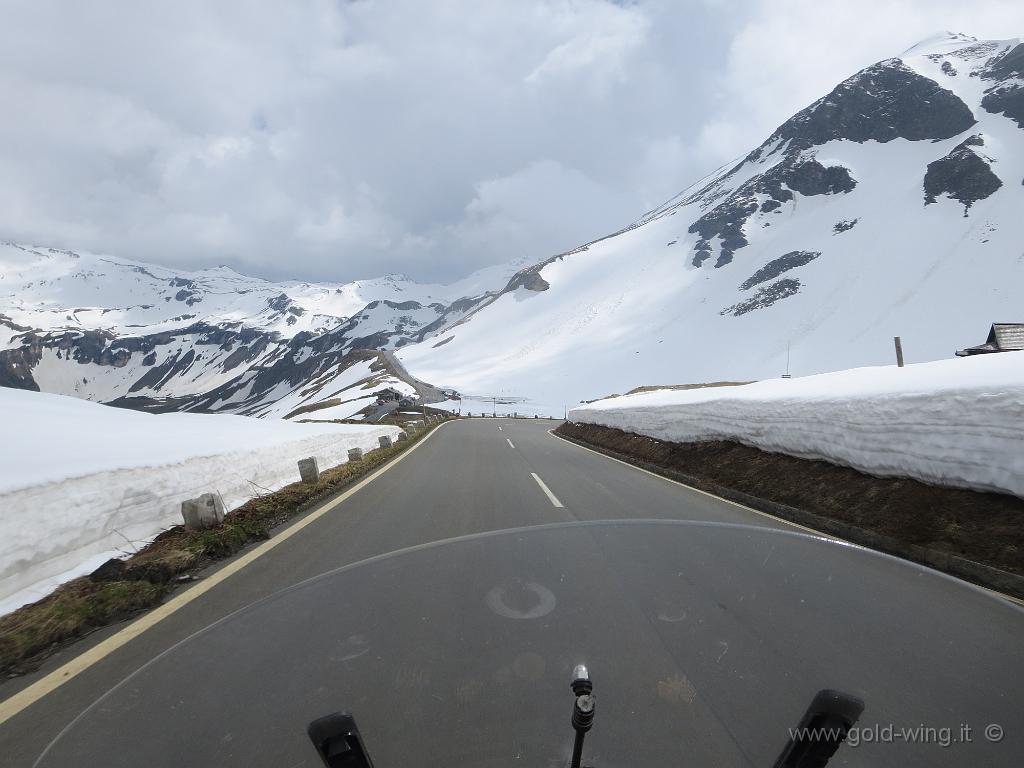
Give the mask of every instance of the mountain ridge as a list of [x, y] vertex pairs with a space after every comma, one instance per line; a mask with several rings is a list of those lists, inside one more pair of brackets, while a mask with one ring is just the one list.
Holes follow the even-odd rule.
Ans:
[[[1024, 96], [1021, 40], [980, 41], [965, 35], [946, 34], [912, 47], [906, 54], [865, 67], [781, 124], [763, 143], [642, 216], [634, 226], [533, 268], [548, 290], [490, 302], [435, 352], [408, 345], [397, 354], [415, 374], [486, 402], [487, 395], [525, 396], [542, 412], [560, 414], [566, 404], [646, 384], [758, 379], [784, 373], [788, 355], [796, 373], [811, 373], [892, 362], [892, 336], [902, 335], [910, 362], [943, 358], [982, 333], [998, 316], [1012, 316], [1017, 303], [1011, 287], [1024, 281], [1017, 211], [1024, 209], [1024, 133], [1014, 111]], [[958, 312], [936, 312], [935, 306], [956, 307]]]
[[[809, 373], [889, 362], [893, 335], [903, 336], [909, 361], [936, 359], [972, 342], [997, 315], [1013, 316], [1022, 279], [1019, 210], [1024, 209], [1024, 48], [1019, 39], [984, 41], [949, 32], [864, 68], [785, 121], [759, 146], [702, 179], [623, 229], [543, 260], [498, 265], [450, 286], [416, 286], [393, 277], [336, 286], [296, 282], [276, 284], [217, 269], [185, 274], [123, 259], [124, 281], [161, 280], [156, 299], [115, 310], [57, 301], [51, 284], [30, 312], [15, 301], [0, 310], [0, 382], [139, 407], [282, 416], [344, 395], [364, 410], [375, 391], [391, 384], [407, 392], [380, 352], [394, 354], [415, 378], [462, 393], [467, 410], [500, 397], [520, 411], [560, 415], [567, 404], [646, 384], [755, 379], [779, 375], [790, 359], [795, 371]], [[238, 292], [220, 312], [207, 312], [216, 283]]]

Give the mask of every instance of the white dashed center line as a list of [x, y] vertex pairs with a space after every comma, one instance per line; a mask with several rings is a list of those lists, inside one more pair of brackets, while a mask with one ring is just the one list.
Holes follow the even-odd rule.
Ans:
[[565, 507], [551, 491], [536, 473], [531, 473], [531, 475], [552, 503], [554, 507], [560, 508]]

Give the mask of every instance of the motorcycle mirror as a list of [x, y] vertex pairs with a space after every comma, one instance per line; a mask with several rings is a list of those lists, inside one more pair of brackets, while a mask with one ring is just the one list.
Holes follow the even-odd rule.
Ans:
[[775, 768], [823, 768], [833, 756], [853, 725], [858, 720], [864, 709], [864, 702], [856, 697], [833, 690], [825, 689], [817, 693], [796, 728], [790, 731], [790, 739], [775, 764]]
[[347, 713], [334, 713], [313, 721], [308, 727], [307, 732], [326, 768], [374, 768], [365, 748], [353, 717]]

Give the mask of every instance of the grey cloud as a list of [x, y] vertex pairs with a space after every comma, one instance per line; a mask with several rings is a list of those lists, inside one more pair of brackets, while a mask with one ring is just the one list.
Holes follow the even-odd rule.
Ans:
[[[803, 3], [546, 0], [501, 3], [401, 0], [344, 3], [325, 0], [270, 5], [252, 0], [115, 3], [6, 2], [0, 36], [0, 98], [7, 114], [0, 124], [0, 237], [104, 252], [187, 267], [224, 263], [263, 276], [345, 280], [399, 270], [420, 279], [450, 279], [510, 257], [544, 257], [617, 228], [763, 137], [793, 111], [793, 95], [825, 91], [848, 70], [880, 58], [866, 32], [837, 58], [828, 51], [829, 20]], [[946, 27], [932, 2], [892, 10], [886, 36], [909, 46], [924, 18]], [[780, 29], [818, 41], [800, 61], [789, 37], [773, 44]], [[865, 22], [884, 26], [881, 4]], [[981, 3], [995, 20], [1004, 3]]]

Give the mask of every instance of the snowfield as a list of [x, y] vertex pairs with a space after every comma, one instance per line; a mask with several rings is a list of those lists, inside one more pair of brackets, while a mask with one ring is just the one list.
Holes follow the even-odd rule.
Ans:
[[[771, 137], [758, 150], [692, 186], [631, 228], [544, 263], [533, 286], [510, 291], [425, 342], [403, 346], [396, 353], [413, 376], [463, 395], [464, 411], [491, 410], [490, 397], [498, 397], [498, 411], [562, 416], [564, 406], [647, 385], [675, 382], [748, 381], [776, 377], [788, 368], [801, 376], [895, 362], [892, 337], [901, 335], [907, 362], [920, 363], [951, 357], [956, 350], [982, 342], [991, 323], [1021, 321], [1022, 245], [1024, 238], [1024, 127], [1005, 113], [985, 108], [986, 93], [998, 81], [989, 63], [1022, 41], [980, 41], [944, 34], [854, 79], [785, 124], [789, 138]], [[973, 201], [972, 175], [957, 166], [946, 172], [962, 182], [964, 202], [939, 189], [930, 203], [924, 188], [929, 169], [960, 151], [978, 163], [980, 178], [1002, 186]], [[847, 179], [847, 187], [805, 188], [790, 170], [798, 158]], [[922, 114], [935, 95], [938, 87], [967, 119]], [[927, 126], [928, 134], [871, 137], [880, 124]], [[914, 76], [922, 93], [909, 101], [907, 81]], [[886, 71], [899, 82], [883, 86]]]
[[0, 388], [0, 416], [7, 436], [0, 447], [0, 615], [42, 597], [59, 584], [90, 571], [109, 558], [133, 551], [165, 528], [181, 522], [180, 501], [211, 490], [220, 493], [228, 510], [238, 506], [260, 491], [277, 489], [298, 479], [297, 459], [315, 455], [321, 469], [346, 462], [348, 448], [376, 449], [380, 435], [397, 435], [397, 427], [300, 423], [227, 415], [151, 414], [119, 409], [59, 395]]
[[867, 367], [801, 378], [768, 380], [740, 386], [683, 390], [660, 390], [605, 399], [570, 411], [570, 421], [603, 425], [673, 442], [733, 440], [768, 451], [845, 465], [875, 476], [901, 476], [941, 485], [1010, 493], [1024, 498], [1024, 353], [1012, 352], [898, 367]]

